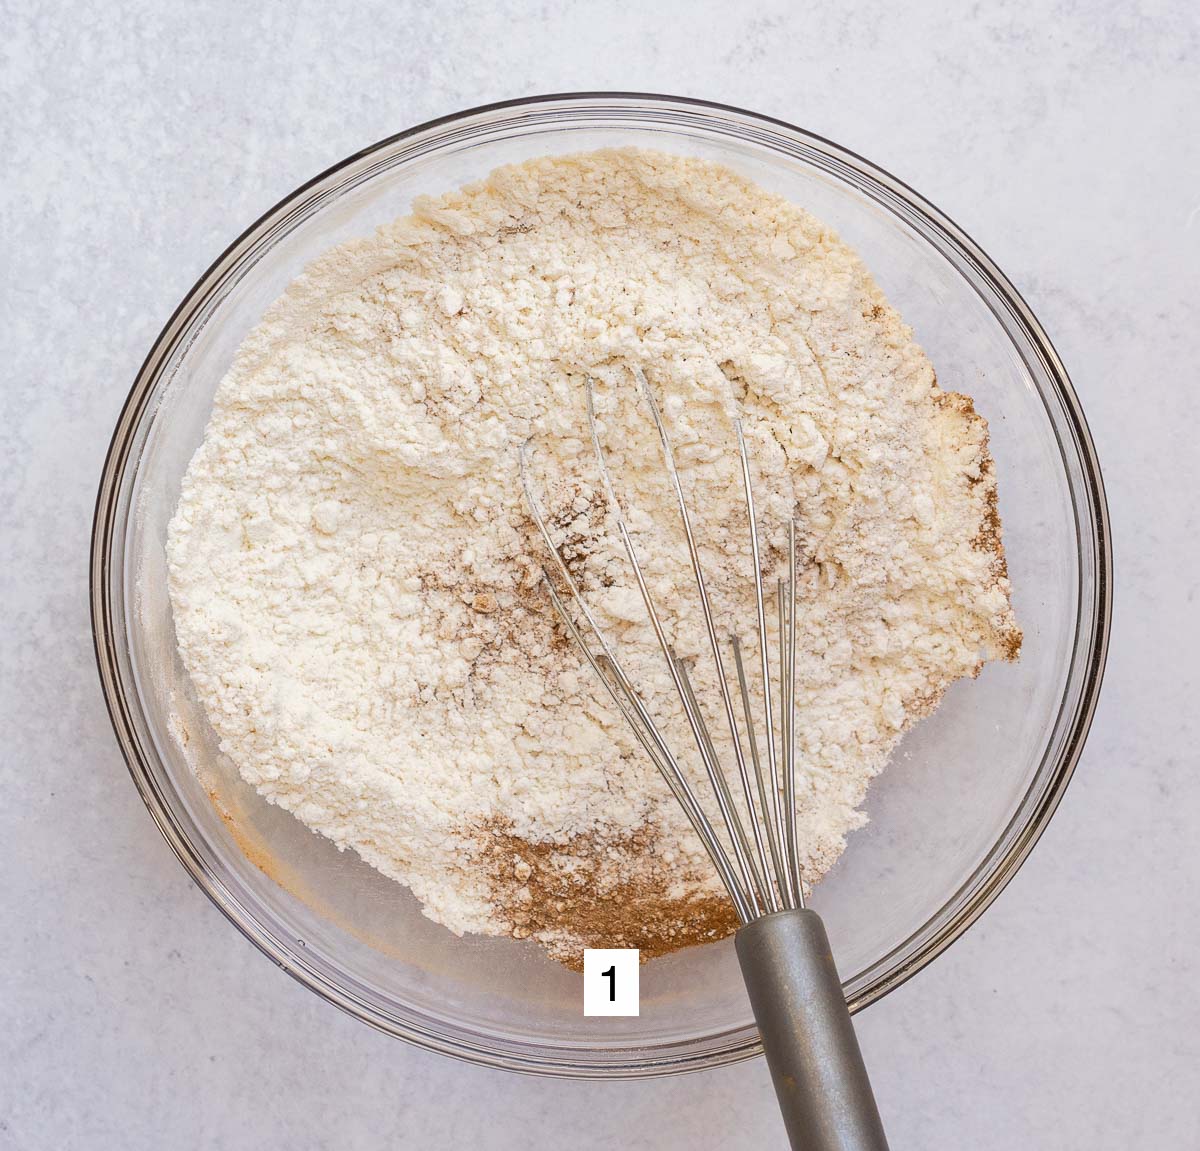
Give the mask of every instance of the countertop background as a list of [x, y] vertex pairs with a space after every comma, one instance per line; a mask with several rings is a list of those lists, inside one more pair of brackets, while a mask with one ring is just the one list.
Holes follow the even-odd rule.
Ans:
[[551, 1083], [468, 1067], [379, 1036], [306, 992], [251, 948], [190, 883], [143, 811], [112, 737], [94, 671], [87, 605], [87, 545], [95, 488], [110, 431], [140, 361], [174, 306], [213, 257], [252, 219], [308, 177], [362, 146], [422, 120], [488, 101], [553, 90], [657, 90], [733, 103], [796, 122], [872, 158], [926, 194], [989, 251], [1039, 313], [1074, 377], [1104, 465], [1115, 533], [1117, 610], [1107, 682], [1091, 738], [1064, 804], [1026, 867], [979, 924], [928, 970], [858, 1018], [860, 1033], [895, 1149], [1166, 1149], [1200, 1147], [1199, 849], [1197, 423], [1200, 416], [1200, 17], [1194, 3], [791, 4], [561, 2], [268, 4], [166, 0], [33, 5], [0, 1], [0, 404], [0, 602], [4, 607], [0, 758], [0, 1148], [651, 1148], [784, 1147], [765, 1067], [758, 1063], [669, 1081], [604, 1084]]

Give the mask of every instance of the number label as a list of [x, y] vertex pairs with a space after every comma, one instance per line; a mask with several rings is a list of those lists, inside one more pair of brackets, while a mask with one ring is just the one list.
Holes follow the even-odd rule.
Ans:
[[640, 1014], [639, 991], [639, 953], [637, 949], [584, 949], [584, 1016], [636, 1016]]

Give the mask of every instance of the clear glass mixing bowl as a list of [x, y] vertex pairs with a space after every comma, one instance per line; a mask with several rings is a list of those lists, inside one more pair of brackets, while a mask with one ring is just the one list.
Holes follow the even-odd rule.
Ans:
[[582, 1018], [580, 977], [551, 962], [531, 943], [454, 936], [423, 917], [410, 893], [259, 799], [219, 753], [176, 655], [164, 575], [164, 536], [187, 462], [200, 442], [215, 390], [237, 346], [268, 305], [313, 256], [407, 211], [414, 195], [445, 191], [503, 164], [542, 154], [633, 144], [718, 160], [812, 211], [858, 250], [928, 352], [944, 387], [970, 393], [991, 424], [1015, 603], [1027, 642], [1017, 666], [989, 666], [977, 681], [955, 685], [938, 712], [910, 733], [868, 797], [870, 821], [814, 896], [829, 929], [852, 1009], [863, 1007], [906, 979], [962, 934], [1016, 871], [1058, 804], [1087, 732], [1102, 672], [1110, 612], [1110, 558], [1104, 497], [1092, 443], [1065, 371], [1036, 319], [1004, 276], [954, 224], [901, 182], [844, 149], [783, 123], [727, 107], [658, 96], [583, 94], [519, 101], [469, 111], [412, 129], [349, 158], [299, 189], [247, 230], [209, 269], [168, 322], [137, 377], [115, 432], [99, 490], [92, 549], [92, 606], [98, 663], [112, 719], [133, 777], [158, 827], [198, 884], [245, 935], [293, 976], [340, 1007], [389, 1033], [477, 1062], [547, 1074], [644, 1076], [717, 1065], [757, 1053], [758, 1042], [730, 941], [652, 961], [643, 971], [640, 1018]]

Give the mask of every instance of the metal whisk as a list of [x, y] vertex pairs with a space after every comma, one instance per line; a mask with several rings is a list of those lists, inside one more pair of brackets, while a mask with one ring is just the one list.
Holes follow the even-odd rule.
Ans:
[[[757, 640], [762, 688], [760, 724], [756, 724], [741, 642], [735, 630], [728, 637], [746, 733], [745, 748], [722, 654], [722, 646], [669, 436], [643, 371], [633, 366], [632, 372], [656, 429], [683, 530], [748, 820], [743, 821], [683, 660], [672, 647], [652, 595], [609, 470], [596, 419], [593, 380], [586, 384], [587, 420], [602, 485], [651, 624], [688, 723], [726, 833], [723, 839], [708, 817], [670, 746], [598, 623], [552, 537], [529, 477], [528, 443], [521, 451], [521, 474], [528, 506], [550, 554], [557, 579], [543, 567], [546, 586], [559, 617], [639, 742], [674, 794], [710, 857], [741, 920], [735, 946], [792, 1147], [814, 1151], [886, 1151], [887, 1144], [822, 921], [805, 903], [797, 839], [795, 720], [796, 614], [795, 521], [789, 523], [788, 578], [776, 584], [778, 635], [778, 733], [775, 719], [762, 569], [749, 459], [740, 421], [735, 422], [753, 560]], [[578, 608], [580, 623], [567, 610], [559, 584]], [[755, 727], [762, 733], [763, 756]]]

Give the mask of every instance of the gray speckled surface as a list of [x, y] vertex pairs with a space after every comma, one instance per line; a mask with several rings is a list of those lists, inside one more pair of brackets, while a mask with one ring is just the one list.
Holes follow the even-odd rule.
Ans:
[[1200, 1145], [1200, 932], [1194, 900], [1200, 877], [1200, 767], [1195, 653], [1200, 646], [1196, 493], [1200, 271], [1200, 24], [1194, 4], [989, 3], [958, 19], [946, 3], [829, 5], [521, 3], [271, 5], [154, 3], [30, 5], [0, 2], [0, 216], [4, 272], [0, 295], [3, 739], [0, 766], [0, 1148], [483, 1147], [782, 1147], [766, 1070], [759, 1063], [670, 1081], [603, 1085], [545, 1082], [467, 1067], [375, 1035], [291, 982], [242, 939], [189, 883], [141, 807], [112, 738], [93, 669], [86, 596], [87, 537], [97, 477], [110, 430], [137, 367], [162, 322], [207, 263], [249, 220], [316, 171], [395, 129], [472, 104], [539, 91], [628, 87], [706, 96], [796, 121], [874, 159], [923, 191], [992, 253], [1041, 316], [1074, 376], [1105, 466], [1116, 537], [1118, 608], [1108, 680], [1091, 740], [1066, 802], [1030, 862], [981, 923], [924, 973], [860, 1017], [860, 1032], [895, 1148], [1189, 1148]]

